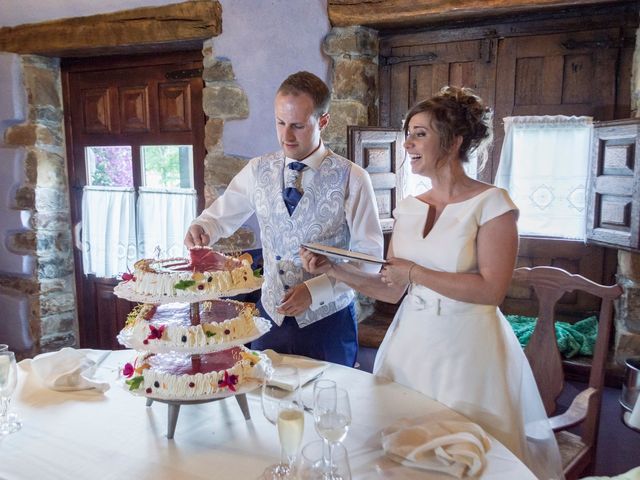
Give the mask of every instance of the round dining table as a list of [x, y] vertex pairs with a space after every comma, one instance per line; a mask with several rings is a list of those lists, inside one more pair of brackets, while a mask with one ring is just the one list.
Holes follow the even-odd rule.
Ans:
[[[0, 479], [5, 480], [90, 480], [151, 479], [155, 480], [222, 479], [258, 479], [266, 467], [279, 461], [280, 451], [277, 429], [262, 414], [259, 389], [246, 394], [251, 418], [247, 421], [234, 397], [213, 402], [185, 405], [181, 407], [173, 438], [167, 439], [168, 405], [155, 401], [148, 407], [145, 398], [133, 395], [127, 390], [119, 373], [123, 365], [135, 355], [131, 350], [110, 351], [96, 370], [95, 378], [110, 382], [110, 387], [104, 394], [96, 390], [57, 391], [46, 388], [31, 370], [29, 359], [18, 363], [18, 385], [12, 398], [11, 409], [21, 417], [23, 424], [19, 431], [0, 438]], [[440, 418], [467, 421], [464, 417], [418, 392], [360, 370], [331, 364], [322, 377], [334, 380], [349, 392], [353, 422], [344, 443], [348, 452], [353, 479], [449, 479], [454, 478], [441, 473], [406, 467], [385, 456], [381, 444], [381, 430], [400, 419], [435, 414]], [[515, 456], [492, 437], [491, 446], [486, 456], [486, 466], [480, 478], [486, 480], [535, 480], [535, 476]], [[311, 415], [306, 413], [303, 444], [319, 439]], [[312, 383], [308, 383], [302, 391], [303, 399], [311, 396]]]

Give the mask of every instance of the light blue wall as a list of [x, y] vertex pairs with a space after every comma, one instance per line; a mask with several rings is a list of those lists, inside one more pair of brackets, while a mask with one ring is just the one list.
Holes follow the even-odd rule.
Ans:
[[[322, 38], [330, 31], [326, 0], [220, 0], [223, 12], [222, 34], [214, 39], [214, 54], [230, 59], [239, 84], [246, 91], [249, 101], [250, 114], [248, 119], [226, 122], [223, 140], [226, 153], [247, 157], [251, 157], [277, 149], [273, 116], [273, 97], [278, 86], [288, 75], [300, 70], [308, 70], [328, 81], [329, 59], [321, 51]], [[0, 27], [97, 14], [140, 7], [180, 3], [172, 0], [0, 0]], [[0, 86], [0, 102], [7, 91]]]
[[230, 58], [239, 85], [245, 90], [249, 99], [250, 117], [246, 120], [226, 122], [223, 139], [225, 153], [253, 157], [278, 148], [275, 131], [273, 100], [279, 84], [290, 74], [300, 70], [308, 70], [328, 82], [329, 58], [321, 52], [322, 40], [331, 28], [328, 20], [326, 0], [222, 0], [223, 14], [223, 33], [214, 40], [215, 55]]

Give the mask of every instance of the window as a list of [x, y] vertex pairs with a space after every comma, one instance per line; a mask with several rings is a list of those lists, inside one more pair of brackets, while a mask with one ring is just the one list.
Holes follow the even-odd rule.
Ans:
[[82, 203], [83, 261], [85, 274], [93, 274], [100, 277], [111, 277], [119, 275], [139, 258], [148, 258], [161, 254], [167, 258], [186, 255], [183, 245], [183, 237], [196, 213], [196, 192], [194, 188], [192, 149], [191, 145], [147, 145], [140, 147], [141, 185], [136, 189], [132, 157], [133, 149], [129, 146], [91, 146], [85, 148], [88, 185], [84, 187]]
[[586, 225], [586, 193], [592, 125], [592, 117], [541, 116], [509, 117], [504, 119], [505, 135], [495, 185], [506, 188], [520, 210], [518, 226], [521, 235], [540, 236], [584, 240]]

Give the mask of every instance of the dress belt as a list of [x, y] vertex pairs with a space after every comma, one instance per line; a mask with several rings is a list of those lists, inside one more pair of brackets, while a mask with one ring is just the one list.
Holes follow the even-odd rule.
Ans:
[[424, 311], [438, 315], [448, 315], [450, 314], [463, 315], [475, 314], [480, 315], [495, 312], [497, 307], [492, 305], [487, 305], [475, 304], [454, 300], [443, 296], [431, 290], [421, 287], [416, 286], [412, 284], [408, 290], [407, 298], [414, 310]]

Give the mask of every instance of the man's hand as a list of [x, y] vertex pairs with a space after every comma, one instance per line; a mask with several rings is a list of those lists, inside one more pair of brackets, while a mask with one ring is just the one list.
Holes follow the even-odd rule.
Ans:
[[208, 246], [210, 241], [210, 237], [200, 225], [191, 225], [188, 230], [186, 234], [184, 239], [184, 243], [187, 248], [192, 248], [195, 246]]
[[301, 314], [309, 308], [312, 302], [312, 298], [307, 286], [303, 282], [286, 291], [281, 304], [276, 309], [277, 313], [287, 316], [295, 316]]

